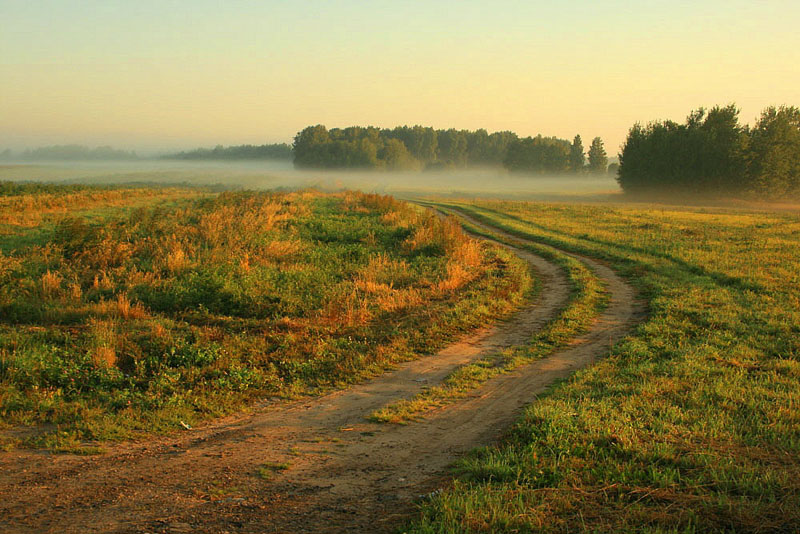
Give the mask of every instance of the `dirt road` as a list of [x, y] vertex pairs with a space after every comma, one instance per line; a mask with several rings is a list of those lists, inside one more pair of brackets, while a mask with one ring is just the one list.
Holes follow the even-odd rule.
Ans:
[[410, 362], [378, 378], [343, 391], [290, 403], [267, 403], [242, 416], [231, 417], [171, 437], [115, 446], [103, 456], [81, 457], [26, 451], [0, 453], [0, 532], [108, 532], [391, 532], [413, 511], [413, 499], [446, 483], [446, 468], [455, 458], [476, 446], [493, 442], [549, 384], [592, 362], [624, 335], [643, 313], [632, 288], [601, 263], [581, 258], [606, 283], [611, 302], [587, 334], [553, 355], [490, 381], [468, 398], [407, 426], [379, 425], [365, 419], [372, 411], [396, 400], [409, 397], [443, 379], [455, 367], [513, 345], [523, 344], [567, 303], [569, 289], [565, 275], [558, 267], [524, 250], [513, 249], [537, 271], [543, 285], [538, 299], [517, 312], [510, 320], [480, 331], [435, 355]]

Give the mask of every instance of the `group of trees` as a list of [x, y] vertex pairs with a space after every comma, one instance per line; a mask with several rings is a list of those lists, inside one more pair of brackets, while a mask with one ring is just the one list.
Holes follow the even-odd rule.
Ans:
[[691, 113], [683, 124], [670, 121], [657, 121], [646, 125], [636, 124], [631, 129], [621, 152], [618, 180], [625, 192], [651, 191], [736, 193], [751, 192], [764, 196], [775, 197], [800, 194], [800, 109], [786, 106], [766, 108], [753, 127], [739, 124], [739, 111], [734, 104], [723, 107], [717, 106], [709, 110], [701, 108]]
[[244, 145], [224, 147], [222, 145], [218, 145], [212, 149], [203, 148], [171, 154], [163, 157], [170, 159], [193, 160], [252, 160], [267, 159], [290, 160], [292, 157], [292, 147], [284, 142], [280, 144], [248, 145]]
[[139, 158], [135, 152], [115, 149], [109, 146], [103, 146], [92, 148], [80, 145], [54, 145], [16, 152], [6, 149], [0, 153], [0, 159], [9, 160], [34, 161], [70, 161], [93, 160], [134, 160]]
[[381, 129], [373, 127], [352, 127], [327, 129], [324, 125], [308, 126], [296, 135], [293, 146], [295, 166], [302, 168], [377, 168], [394, 170], [432, 168], [456, 168], [481, 165], [501, 165], [509, 144], [517, 140], [516, 134], [509, 132], [497, 132], [490, 134], [485, 130], [472, 131], [451, 129], [441, 130], [419, 126], [403, 126], [392, 129]]
[[[420, 126], [403, 126], [392, 129], [381, 129], [373, 127], [353, 127], [327, 129], [324, 125], [308, 126], [296, 135], [293, 146], [295, 167], [304, 168], [356, 168], [393, 170], [435, 168], [462, 168], [470, 166], [503, 166], [513, 171], [538, 172], [577, 172], [585, 170], [585, 157], [580, 136], [576, 136], [573, 143], [553, 137], [519, 138], [515, 133], [507, 131], [489, 133], [483, 129], [474, 131], [453, 129], [443, 130]], [[605, 172], [607, 160], [601, 139], [595, 138], [589, 152], [589, 170]]]
[[510, 145], [503, 163], [506, 168], [513, 171], [522, 171], [536, 173], [579, 173], [588, 172], [594, 174], [601, 174], [606, 172], [608, 165], [608, 158], [601, 138], [597, 137], [593, 139], [588, 154], [588, 166], [581, 137], [577, 134], [572, 142], [554, 137], [539, 136], [518, 139]]

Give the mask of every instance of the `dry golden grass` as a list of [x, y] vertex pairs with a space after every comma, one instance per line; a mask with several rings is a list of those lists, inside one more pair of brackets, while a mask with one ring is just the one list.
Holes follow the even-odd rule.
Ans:
[[127, 295], [123, 293], [117, 294], [116, 305], [116, 313], [125, 320], [134, 319], [142, 319], [148, 316], [146, 309], [142, 305], [141, 303], [131, 303]]
[[92, 355], [92, 360], [97, 367], [110, 368], [116, 364], [117, 358], [115, 349], [112, 347], [101, 346], [96, 348]]
[[413, 233], [406, 241], [406, 246], [412, 251], [416, 251], [431, 246], [438, 247], [442, 247], [446, 253], [450, 254], [460, 246], [465, 243], [470, 241], [470, 238], [464, 234], [460, 225], [456, 219], [449, 217], [443, 221], [438, 221], [434, 215], [425, 214], [420, 223], [416, 228]]
[[114, 284], [112, 280], [108, 275], [107, 271], [104, 270], [98, 274], [95, 274], [93, 279], [92, 288], [96, 290], [103, 290], [107, 291], [114, 288]]
[[402, 211], [398, 211], [392, 210], [382, 215], [380, 220], [383, 223], [391, 226], [403, 228], [408, 228], [414, 223], [408, 216], [408, 214]]
[[0, 280], [7, 274], [15, 270], [19, 269], [21, 262], [21, 258], [12, 257], [4, 255], [2, 251], [0, 251]]
[[109, 368], [115, 365], [117, 361], [116, 352], [116, 346], [119, 342], [116, 325], [113, 320], [93, 318], [89, 320], [88, 324], [91, 337], [94, 341], [94, 348], [91, 353], [92, 362], [98, 367], [105, 368]]
[[113, 267], [117, 267], [127, 262], [134, 255], [134, 247], [129, 243], [117, 240], [107, 234], [99, 243], [82, 251], [80, 255], [82, 261], [88, 266], [93, 268], [105, 270]]
[[424, 247], [435, 243], [437, 231], [433, 224], [433, 220], [431, 218], [422, 225], [416, 228], [411, 236], [405, 242], [408, 247], [411, 251], [416, 251]]
[[330, 327], [339, 326], [349, 327], [366, 326], [372, 318], [368, 300], [355, 289], [343, 297], [330, 299], [318, 315], [316, 323], [320, 326], [326, 326]]
[[68, 294], [69, 298], [75, 301], [79, 301], [83, 295], [83, 291], [80, 285], [76, 283], [70, 283], [68, 287]]
[[60, 274], [56, 272], [52, 272], [48, 269], [41, 277], [41, 288], [43, 297], [48, 298], [52, 298], [58, 296], [61, 286], [62, 278]]
[[454, 291], [462, 287], [474, 279], [474, 275], [465, 269], [460, 263], [451, 261], [447, 264], [446, 269], [447, 274], [446, 278], [440, 281], [437, 287], [441, 291]]
[[169, 339], [170, 335], [169, 336], [169, 331], [165, 327], [165, 326], [160, 323], [153, 323], [150, 325], [153, 336], [159, 339]]
[[178, 243], [174, 243], [171, 249], [167, 254], [164, 262], [167, 271], [173, 274], [177, 274], [187, 269], [191, 263], [185, 252]]
[[475, 240], [470, 239], [459, 242], [453, 249], [450, 254], [452, 260], [472, 269], [480, 266], [483, 258], [481, 247], [482, 247], [481, 243]]
[[144, 271], [140, 270], [134, 266], [127, 273], [127, 279], [130, 286], [144, 285], [145, 286], [154, 286], [160, 278], [159, 272], [155, 271]]
[[421, 305], [423, 301], [420, 291], [416, 289], [411, 288], [402, 290], [392, 290], [378, 294], [376, 300], [377, 307], [382, 311], [389, 312], [395, 312], [410, 308], [413, 308]]
[[0, 224], [4, 224], [29, 228], [36, 226], [47, 220], [78, 210], [89, 210], [97, 208], [122, 207], [134, 206], [152, 203], [159, 200], [174, 200], [180, 198], [192, 198], [204, 195], [200, 190], [165, 188], [137, 188], [131, 189], [92, 190], [66, 193], [43, 193], [22, 195], [0, 196]]
[[259, 255], [272, 259], [278, 260], [299, 254], [307, 248], [300, 240], [275, 240], [269, 242], [258, 248]]

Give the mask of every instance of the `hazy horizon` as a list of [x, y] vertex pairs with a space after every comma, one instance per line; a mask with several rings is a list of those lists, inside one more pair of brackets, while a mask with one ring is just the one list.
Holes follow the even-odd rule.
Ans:
[[329, 191], [349, 189], [371, 193], [390, 194], [398, 197], [423, 195], [462, 196], [479, 195], [486, 198], [527, 199], [592, 199], [601, 200], [621, 192], [616, 180], [610, 175], [566, 175], [513, 173], [501, 168], [475, 168], [441, 171], [328, 170], [296, 170], [289, 161], [213, 161], [140, 160], [136, 161], [80, 161], [44, 162], [34, 165], [0, 165], [0, 180], [93, 184], [157, 183], [166, 184], [188, 183], [197, 186], [220, 185], [264, 190], [313, 188]]
[[206, 1], [172, 3], [104, 1], [72, 2], [49, 0], [34, 3], [11, 0], [0, 4], [4, 29], [0, 37], [0, 149], [20, 150], [55, 144], [107, 145], [148, 154], [207, 146], [288, 142], [304, 126], [321, 123], [333, 128], [354, 125], [386, 127], [418, 124], [440, 128], [510, 130], [522, 135], [602, 137], [610, 156], [614, 156], [633, 122], [667, 118], [681, 121], [692, 108], [735, 102], [742, 108], [741, 120], [750, 124], [766, 105], [800, 103], [800, 39], [793, 24], [800, 16], [800, 5], [785, 1], [753, 2], [712, 0], [678, 3], [574, 2], [567, 6], [540, 2], [503, 1], [489, 6], [482, 2], [328, 3], [238, 2], [221, 5]]

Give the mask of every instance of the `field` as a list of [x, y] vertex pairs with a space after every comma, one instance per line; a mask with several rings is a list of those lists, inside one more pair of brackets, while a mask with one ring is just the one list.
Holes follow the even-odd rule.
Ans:
[[[74, 530], [251, 531], [470, 533], [495, 532], [796, 532], [800, 525], [800, 217], [795, 211], [625, 203], [559, 203], [417, 198], [410, 202], [364, 193], [218, 191], [182, 187], [4, 186], [0, 199], [0, 408], [3, 441], [0, 515], [21, 531], [42, 531], [44, 515]], [[43, 457], [39, 450], [102, 454]], [[39, 481], [59, 477], [58, 490]]]
[[0, 415], [7, 430], [5, 442], [74, 451], [94, 447], [97, 441], [131, 438], [136, 432], [165, 432], [240, 409], [255, 398], [295, 396], [356, 381], [412, 356], [437, 349], [465, 330], [511, 311], [531, 285], [529, 273], [509, 254], [466, 237], [456, 223], [444, 221], [386, 197], [358, 194], [286, 193], [212, 193], [187, 189], [8, 187], [0, 205], [0, 280]]
[[649, 301], [649, 318], [594, 367], [581, 371], [533, 404], [499, 446], [482, 449], [459, 463], [456, 485], [423, 507], [423, 516], [408, 532], [574, 532], [792, 532], [800, 528], [800, 264], [800, 218], [795, 214], [638, 206], [582, 206], [497, 202], [479, 202], [455, 205], [457, 210], [523, 238], [602, 259], [629, 278]]

